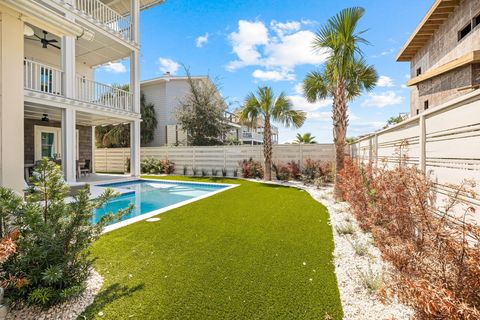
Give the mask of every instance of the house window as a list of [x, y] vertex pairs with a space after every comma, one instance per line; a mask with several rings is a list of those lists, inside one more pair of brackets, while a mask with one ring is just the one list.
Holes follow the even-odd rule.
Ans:
[[422, 72], [421, 67], [420, 67], [416, 69], [416, 76], [417, 76], [421, 75]]
[[425, 101], [424, 102], [424, 110], [427, 110], [429, 107], [429, 101], [427, 100]]
[[479, 25], [480, 25], [480, 14], [478, 14], [473, 20], [473, 26], [474, 28]]
[[471, 32], [472, 28], [472, 26], [470, 22], [468, 25], [467, 25], [462, 29], [458, 32], [458, 38], [459, 42], [461, 40]]

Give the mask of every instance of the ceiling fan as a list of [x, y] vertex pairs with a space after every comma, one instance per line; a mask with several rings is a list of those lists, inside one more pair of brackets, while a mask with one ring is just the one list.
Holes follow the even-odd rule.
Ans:
[[60, 47], [52, 43], [56, 43], [59, 42], [55, 39], [47, 39], [47, 36], [48, 32], [44, 30], [42, 30], [43, 34], [43, 38], [34, 33], [33, 36], [36, 38], [30, 38], [26, 37], [26, 39], [30, 40], [37, 41], [41, 42], [42, 46], [42, 48], [47, 48], [49, 45], [58, 49], [62, 49]]

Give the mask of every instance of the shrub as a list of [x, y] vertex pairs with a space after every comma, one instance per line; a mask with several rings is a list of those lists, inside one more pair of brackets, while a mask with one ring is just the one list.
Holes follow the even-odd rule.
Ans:
[[212, 175], [214, 177], [216, 177], [218, 174], [218, 170], [216, 169], [211, 169]]
[[335, 228], [338, 234], [341, 235], [351, 235], [355, 233], [355, 229], [354, 225], [350, 222], [346, 222], [340, 224]]
[[437, 200], [433, 182], [430, 176], [410, 167], [401, 164], [394, 169], [374, 168], [370, 165], [360, 166], [348, 160], [340, 175], [340, 187], [362, 229], [371, 232], [383, 258], [393, 266], [386, 289], [381, 292], [385, 298], [394, 296], [415, 309], [417, 319], [480, 319], [480, 300], [477, 295], [480, 284], [480, 252], [478, 245], [480, 238], [480, 228], [479, 224], [458, 223], [448, 216], [461, 214], [460, 221], [467, 221], [475, 212], [475, 208], [463, 200], [463, 194], [475, 195], [471, 181], [458, 186], [448, 186], [452, 190], [443, 203]]
[[236, 177], [238, 176], [238, 170], [236, 167], [233, 171], [233, 176]]
[[206, 177], [208, 174], [206, 169], [202, 169], [201, 172], [202, 177]]
[[188, 172], [188, 170], [187, 166], [184, 166], [183, 169], [183, 175], [186, 176]]
[[[16, 251], [7, 258], [2, 264], [2, 271], [0, 278], [2, 285], [6, 287], [6, 296], [13, 301], [23, 300], [29, 303], [48, 306], [76, 295], [82, 292], [91, 267], [92, 260], [88, 251], [90, 246], [99, 236], [105, 225], [124, 214], [129, 212], [131, 208], [112, 214], [105, 215], [96, 225], [92, 223], [93, 214], [95, 209], [100, 207], [114, 196], [113, 191], [108, 190], [96, 199], [91, 200], [88, 185], [77, 193], [71, 202], [66, 203], [65, 198], [69, 192], [69, 187], [64, 182], [60, 167], [44, 158], [34, 171], [32, 179], [32, 185], [24, 203], [20, 197], [0, 187], [0, 205], [4, 219], [11, 222], [4, 225], [2, 232], [19, 232], [16, 243]], [[11, 276], [23, 280], [20, 285], [9, 285]], [[16, 203], [17, 207], [5, 210], [11, 203]]]
[[196, 168], [192, 168], [192, 170], [193, 176], [197, 176], [198, 172], [198, 169]]
[[227, 176], [227, 170], [228, 169], [224, 168], [222, 170], [222, 176], [225, 177]]
[[277, 180], [297, 180], [300, 176], [300, 169], [297, 163], [293, 161], [289, 161], [286, 165], [281, 164], [273, 164], [272, 167], [275, 173]]
[[376, 272], [372, 271], [371, 267], [369, 265], [369, 269], [366, 271], [359, 271], [359, 274], [362, 285], [366, 288], [369, 293], [372, 294], [379, 292], [379, 290], [383, 287], [384, 283], [384, 277], [382, 272]]
[[175, 168], [174, 163], [166, 159], [164, 160], [160, 160], [153, 158], [148, 158], [141, 161], [141, 169], [142, 173], [153, 174], [161, 174], [165, 173], [167, 174], [171, 174], [175, 172]]
[[241, 174], [243, 178], [263, 178], [263, 168], [260, 162], [256, 161], [255, 161], [251, 158], [248, 160], [243, 160], [239, 163], [241, 171]]
[[353, 241], [352, 246], [354, 250], [356, 255], [361, 256], [367, 256], [369, 253], [368, 246], [364, 244], [358, 242], [354, 242]]
[[324, 184], [333, 182], [334, 177], [333, 166], [331, 162], [323, 161], [318, 161], [310, 159], [307, 159], [304, 164], [304, 166], [301, 175], [301, 180], [307, 183], [314, 183], [318, 187], [323, 186]]

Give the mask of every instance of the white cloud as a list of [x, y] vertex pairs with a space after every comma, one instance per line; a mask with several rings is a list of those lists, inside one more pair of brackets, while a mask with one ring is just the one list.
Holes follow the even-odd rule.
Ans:
[[313, 32], [306, 30], [302, 30], [289, 35], [286, 35], [277, 39], [273, 39], [265, 48], [265, 64], [270, 67], [294, 68], [296, 65], [309, 64], [317, 65], [325, 62], [327, 55], [326, 53], [315, 52], [312, 47], [312, 43], [315, 37]]
[[230, 71], [243, 66], [259, 64], [259, 60], [261, 56], [260, 52], [257, 50], [257, 46], [261, 45], [265, 45], [269, 42], [268, 30], [263, 22], [258, 21], [256, 22], [252, 22], [244, 20], [239, 20], [237, 32], [233, 32], [229, 35], [229, 39], [233, 47], [233, 52], [237, 55], [238, 59], [229, 63], [227, 67]]
[[164, 73], [169, 72], [173, 75], [174, 74], [177, 72], [180, 66], [180, 64], [168, 58], [164, 58], [160, 57], [158, 60], [159, 65], [159, 70]]
[[324, 107], [330, 106], [332, 105], [332, 101], [331, 99], [327, 99], [315, 102], [316, 103], [310, 103], [301, 95], [293, 95], [288, 97], [291, 101], [294, 109], [296, 109], [306, 111], [314, 111]]
[[382, 108], [388, 106], [398, 105], [404, 102], [404, 98], [393, 91], [388, 91], [386, 92], [377, 94], [373, 93], [370, 93], [367, 98], [362, 104], [362, 106], [367, 107], [375, 107]]
[[377, 82], [377, 86], [382, 87], [393, 87], [394, 85], [393, 79], [387, 76], [382, 75], [382, 76], [379, 77]]
[[309, 111], [311, 112], [307, 112], [307, 119], [309, 120], [320, 121], [324, 121], [331, 120], [332, 114], [331, 112], [326, 111], [322, 112], [318, 111]]
[[401, 88], [406, 89], [408, 88], [408, 86], [404, 84], [401, 84]]
[[378, 55], [374, 55], [371, 57], [376, 58], [377, 58], [388, 55], [393, 54], [395, 52], [395, 48], [390, 48], [390, 49], [383, 51], [379, 54]]
[[117, 73], [125, 73], [127, 70], [124, 64], [120, 62], [110, 62], [105, 65], [100, 68], [108, 72]]
[[[288, 74], [293, 73], [296, 66], [306, 64], [310, 64], [317, 65], [323, 63], [327, 57], [326, 53], [315, 52], [312, 48], [312, 42], [315, 36], [314, 32], [307, 30], [301, 30], [302, 25], [311, 24], [311, 21], [300, 21], [278, 22], [274, 20], [270, 23], [270, 31], [262, 20], [253, 22], [244, 20], [239, 20], [238, 25], [238, 30], [229, 34], [228, 38], [232, 46], [232, 51], [237, 55], [236, 59], [227, 64], [227, 70], [233, 71], [239, 68], [250, 66], [259, 66], [264, 68], [268, 71], [274, 71], [278, 74]], [[293, 77], [287, 77], [282, 80], [291, 80]]]
[[207, 43], [209, 39], [209, 34], [207, 33], [204, 35], [200, 36], [196, 38], [196, 47], [200, 48], [204, 47], [202, 46]]
[[258, 69], [251, 73], [253, 77], [260, 80], [265, 81], [274, 81], [291, 80], [295, 80], [295, 75], [291, 73], [287, 70], [282, 70], [278, 71], [274, 70], [266, 71]]
[[296, 31], [300, 30], [302, 23], [298, 21], [294, 21], [282, 23], [283, 22], [277, 22], [276, 20], [272, 20], [270, 24], [271, 28], [279, 35], [282, 36], [287, 33], [287, 34]]

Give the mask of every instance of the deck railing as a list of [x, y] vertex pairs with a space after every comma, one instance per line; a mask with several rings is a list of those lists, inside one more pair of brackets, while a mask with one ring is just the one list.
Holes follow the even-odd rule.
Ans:
[[244, 139], [257, 140], [262, 141], [263, 139], [263, 134], [258, 133], [254, 132], [243, 132], [242, 134], [242, 138]]
[[76, 76], [76, 99], [93, 104], [110, 107], [111, 108], [128, 111], [132, 111], [132, 101], [133, 103], [132, 93], [119, 88], [86, 79], [80, 76]]
[[24, 87], [27, 89], [40, 92], [56, 95], [64, 95], [62, 82], [63, 75], [63, 71], [54, 67], [30, 60], [26, 59], [24, 61]]
[[[102, 2], [98, 0], [75, 0], [75, 9], [83, 13], [92, 19], [106, 26], [110, 29], [119, 34], [123, 38], [128, 41], [132, 40], [131, 39], [131, 25], [130, 16], [122, 16], [107, 5]], [[56, 0], [61, 1], [63, 0]]]

